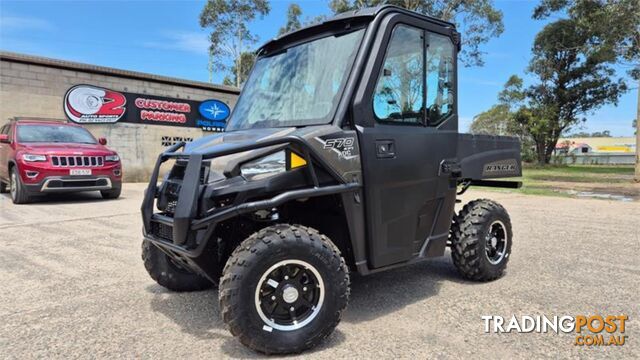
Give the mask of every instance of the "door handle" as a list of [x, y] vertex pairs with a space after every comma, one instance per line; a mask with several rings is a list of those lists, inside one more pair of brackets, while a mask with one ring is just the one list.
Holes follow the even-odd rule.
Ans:
[[395, 156], [395, 144], [394, 140], [376, 140], [376, 154], [377, 158], [394, 158]]

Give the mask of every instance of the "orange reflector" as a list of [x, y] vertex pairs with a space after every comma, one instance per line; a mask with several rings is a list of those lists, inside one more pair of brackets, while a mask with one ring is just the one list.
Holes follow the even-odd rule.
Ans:
[[297, 168], [303, 166], [305, 166], [307, 163], [305, 159], [293, 152], [290, 152], [290, 168], [292, 169]]

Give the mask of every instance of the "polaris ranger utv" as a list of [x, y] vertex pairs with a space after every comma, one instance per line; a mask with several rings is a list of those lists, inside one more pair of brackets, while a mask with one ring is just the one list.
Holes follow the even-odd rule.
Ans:
[[[365, 275], [444, 255], [450, 245], [453, 263], [465, 279], [488, 282], [501, 276], [509, 259], [512, 237], [510, 219], [504, 208], [491, 200], [472, 200], [455, 216], [456, 196], [472, 185], [516, 188], [520, 183], [489, 179], [521, 176], [519, 140], [507, 137], [463, 135], [458, 133], [456, 61], [461, 39], [453, 24], [387, 5], [348, 13], [269, 41], [259, 49], [256, 62], [223, 133], [207, 136], [187, 144], [179, 143], [160, 154], [142, 204], [144, 231], [142, 258], [151, 277], [161, 285], [173, 291], [203, 290], [219, 284], [220, 313], [231, 331], [244, 345], [264, 353], [296, 353], [317, 345], [336, 328], [349, 299], [350, 270]], [[160, 166], [167, 160], [174, 165], [159, 183]]]

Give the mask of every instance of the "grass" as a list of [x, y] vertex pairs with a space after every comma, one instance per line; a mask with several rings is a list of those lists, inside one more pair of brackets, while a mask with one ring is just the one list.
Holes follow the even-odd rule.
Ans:
[[[523, 177], [510, 179], [524, 182], [522, 188], [515, 190], [497, 190], [504, 192], [514, 192], [523, 194], [552, 196], [571, 197], [577, 192], [587, 191], [600, 192], [614, 192], [635, 197], [640, 197], [640, 192], [637, 186], [633, 185], [634, 166], [625, 166], [571, 165], [550, 165], [542, 167], [538, 165], [524, 165], [523, 170]], [[605, 184], [613, 184], [608, 189]]]

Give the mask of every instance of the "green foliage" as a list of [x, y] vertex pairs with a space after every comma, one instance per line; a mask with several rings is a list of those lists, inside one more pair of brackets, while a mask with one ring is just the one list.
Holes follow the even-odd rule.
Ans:
[[488, 110], [476, 115], [470, 127], [470, 132], [476, 134], [481, 134], [500, 135], [505, 136], [514, 135], [510, 130], [513, 123], [512, 119], [512, 115], [509, 110], [509, 108], [504, 105], [501, 104], [495, 105]]
[[464, 66], [480, 66], [484, 64], [480, 47], [492, 38], [497, 37], [504, 31], [502, 12], [495, 8], [492, 0], [454, 0], [450, 1], [430, 0], [331, 0], [329, 6], [335, 14], [357, 9], [385, 4], [390, 4], [455, 23], [458, 31], [462, 33], [462, 49], [459, 59]]
[[534, 11], [534, 19], [544, 19], [558, 13], [565, 14], [575, 22], [575, 26], [580, 32], [589, 34], [590, 38], [587, 44], [582, 49], [582, 53], [613, 53], [615, 60], [629, 70], [629, 74], [637, 80], [640, 80], [640, 1], [636, 0], [542, 0]]
[[591, 133], [585, 132], [578, 132], [571, 134], [566, 137], [571, 138], [578, 138], [599, 137], [611, 137], [610, 131], [609, 130], [605, 130], [601, 132], [595, 132]]
[[505, 84], [503, 89], [498, 95], [498, 104], [486, 111], [475, 116], [470, 128], [471, 132], [477, 134], [487, 134], [496, 135], [515, 136], [519, 138], [521, 142], [521, 156], [523, 161], [528, 162], [534, 161], [536, 157], [533, 150], [534, 144], [528, 130], [521, 121], [518, 121], [518, 116], [523, 116], [519, 109], [523, 104], [525, 97], [522, 79], [515, 75], [512, 75]]
[[258, 39], [248, 30], [248, 24], [258, 15], [263, 16], [269, 13], [270, 6], [267, 0], [208, 0], [200, 15], [200, 27], [211, 29], [210, 37], [210, 71], [229, 71], [235, 65], [235, 85], [239, 87], [244, 80], [242, 72], [244, 66], [242, 62], [243, 58], [242, 53], [247, 51], [247, 45], [255, 43]]
[[[229, 75], [225, 76], [223, 83], [224, 85], [233, 86], [237, 86], [238, 82], [241, 86], [245, 82], [248, 77], [251, 70], [255, 62], [256, 57], [255, 53], [251, 52], [242, 52], [240, 61], [235, 61], [233, 66], [231, 67]], [[237, 67], [241, 63], [241, 68], [239, 72]], [[238, 81], [238, 74], [241, 77]]]
[[611, 47], [592, 45], [593, 35], [588, 28], [582, 26], [582, 19], [569, 18], [557, 20], [546, 25], [536, 36], [533, 47], [533, 56], [528, 69], [537, 78], [536, 83], [528, 88], [525, 93], [528, 102], [518, 112], [517, 120], [527, 128], [536, 144], [539, 163], [549, 163], [553, 151], [559, 138], [574, 126], [584, 121], [581, 116], [608, 103], [616, 104], [621, 94], [627, 90], [625, 82], [621, 79], [616, 79], [612, 66], [617, 56]]
[[299, 29], [302, 25], [300, 19], [302, 12], [301, 7], [297, 4], [293, 3], [289, 5], [287, 12], [287, 21], [284, 27], [281, 27], [279, 30], [278, 35], [282, 35], [289, 32]]

